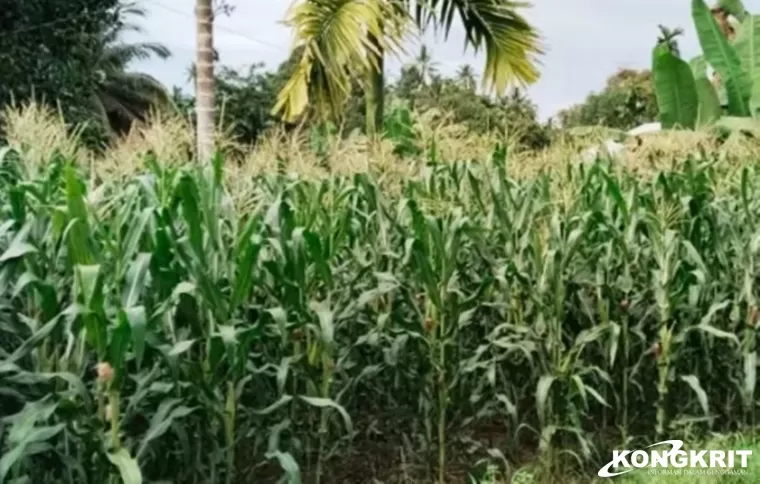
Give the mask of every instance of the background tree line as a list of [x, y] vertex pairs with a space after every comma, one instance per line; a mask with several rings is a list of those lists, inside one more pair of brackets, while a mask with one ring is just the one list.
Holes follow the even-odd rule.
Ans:
[[[94, 145], [102, 145], [128, 131], [134, 122], [145, 120], [152, 108], [177, 111], [193, 119], [194, 98], [176, 87], [170, 91], [152, 76], [129, 69], [134, 61], [155, 57], [166, 59], [171, 55], [166, 47], [146, 40], [130, 43], [123, 41], [126, 32], [141, 32], [139, 24], [145, 12], [134, 3], [120, 0], [6, 0], [0, 21], [0, 106], [34, 100], [57, 108], [72, 125], [86, 123], [85, 140]], [[488, 96], [479, 91], [480, 80], [471, 65], [463, 65], [452, 77], [442, 74], [427, 48], [423, 45], [417, 55], [401, 69], [398, 79], [383, 86], [386, 94], [385, 112], [392, 105], [404, 105], [419, 112], [436, 109], [474, 132], [507, 132], [526, 148], [539, 149], [551, 143], [552, 126], [538, 119], [536, 107], [522, 90], [514, 89], [501, 96]], [[242, 71], [221, 67], [216, 72], [217, 123], [227, 127], [238, 143], [253, 144], [267, 130], [282, 123], [271, 113], [302, 52], [296, 50], [279, 67], [269, 70], [257, 62]], [[582, 103], [559, 113], [558, 120], [562, 127], [602, 124], [623, 130], [657, 118], [649, 71], [622, 70], [610, 77], [603, 91], [592, 94]], [[345, 134], [366, 126], [364, 89], [355, 84], [336, 121]], [[321, 120], [317, 113], [306, 111], [297, 124], [306, 127]]]

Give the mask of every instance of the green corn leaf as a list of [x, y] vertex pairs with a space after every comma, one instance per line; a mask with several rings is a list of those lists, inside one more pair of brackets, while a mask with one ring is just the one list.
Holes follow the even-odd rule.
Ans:
[[703, 411], [706, 416], [709, 415], [708, 397], [699, 380], [695, 375], [681, 375], [680, 379], [689, 385], [689, 386], [694, 392]]
[[17, 238], [12, 241], [10, 245], [0, 257], [0, 263], [24, 257], [26, 255], [38, 252], [37, 248], [32, 245], [22, 241]]
[[732, 302], [727, 300], [728, 301], [723, 301], [712, 304], [709, 309], [707, 313], [700, 321], [700, 325], [709, 325], [712, 321], [716, 313], [720, 312], [729, 306]]
[[325, 256], [325, 252], [319, 238], [314, 232], [304, 231], [302, 235], [306, 243], [311, 259], [325, 282], [328, 286], [332, 286], [333, 281], [330, 266]]
[[115, 375], [114, 380], [116, 386], [122, 381], [125, 368], [126, 355], [132, 338], [130, 322], [124, 317], [120, 317], [116, 326], [111, 332], [109, 344], [109, 359], [114, 370]]
[[131, 260], [138, 252], [140, 248], [140, 241], [147, 232], [148, 225], [154, 214], [155, 208], [149, 207], [142, 210], [136, 218], [138, 220], [131, 220], [128, 227], [128, 231], [123, 243], [122, 252], [122, 256], [123, 260]]
[[140, 370], [144, 352], [147, 328], [147, 314], [144, 306], [136, 306], [124, 309], [120, 313], [120, 317], [124, 319], [129, 325], [132, 338], [132, 346], [138, 370]]
[[276, 402], [263, 409], [259, 410], [251, 410], [257, 415], [268, 415], [276, 411], [286, 405], [290, 403], [293, 399], [293, 397], [289, 395], [282, 395]]
[[325, 398], [311, 397], [301, 396], [300, 399], [312, 406], [323, 408], [332, 408], [338, 411], [342, 418], [347, 432], [352, 435], [353, 429], [352, 421], [346, 410], [340, 405], [331, 399]]
[[88, 219], [88, 212], [85, 200], [85, 193], [83, 181], [77, 176], [74, 166], [69, 165], [65, 169], [66, 190], [67, 198], [68, 213], [70, 224], [66, 231], [69, 250], [69, 256], [72, 264], [93, 264], [95, 260], [90, 238], [90, 229]]
[[107, 454], [109, 460], [119, 471], [123, 484], [142, 484], [143, 480], [142, 473], [136, 460], [131, 457], [126, 449], [122, 448]]
[[182, 205], [182, 213], [185, 220], [188, 236], [193, 253], [204, 267], [206, 263], [206, 253], [204, 249], [203, 238], [203, 225], [201, 213], [199, 206], [200, 200], [198, 187], [193, 177], [186, 175], [181, 178], [177, 188]]
[[506, 412], [514, 419], [518, 419], [517, 408], [514, 404], [506, 395], [500, 393], [496, 394], [496, 398], [504, 407]]
[[75, 270], [78, 293], [81, 302], [88, 310], [95, 311], [102, 307], [104, 296], [102, 290], [103, 278], [100, 265], [76, 265]]
[[570, 380], [574, 383], [575, 387], [579, 394], [586, 410], [588, 409], [588, 402], [587, 398], [586, 387], [579, 375], [573, 375]]
[[40, 345], [58, 326], [62, 318], [60, 317], [55, 317], [46, 323], [36, 331], [7, 357], [3, 362], [5, 364], [15, 363], [28, 355], [32, 350]]
[[168, 354], [171, 357], [175, 357], [180, 355], [189, 350], [192, 346], [196, 340], [184, 340], [176, 343], [170, 350]]
[[147, 280], [149, 273], [151, 257], [151, 253], [139, 253], [136, 258], [129, 266], [127, 273], [125, 286], [122, 298], [122, 305], [127, 308], [138, 305], [142, 293], [147, 284]]
[[276, 452], [280, 447], [281, 436], [283, 432], [291, 427], [291, 420], [286, 418], [276, 424], [272, 427], [269, 435], [267, 441], [267, 446], [268, 452]]
[[72, 373], [66, 372], [21, 372], [9, 378], [17, 383], [32, 385], [42, 382], [48, 382], [52, 380], [61, 380], [67, 383], [72, 391], [72, 395], [80, 398], [88, 410], [92, 408], [92, 400], [89, 391], [80, 377]]
[[174, 422], [194, 412], [196, 409], [180, 405], [181, 399], [169, 399], [161, 402], [151, 420], [150, 427], [143, 437], [136, 455], [137, 459], [142, 459], [148, 449], [151, 442], [159, 438], [166, 433]]
[[312, 302], [310, 306], [312, 311], [316, 313], [319, 321], [320, 331], [322, 341], [329, 347], [334, 343], [334, 333], [335, 329], [334, 326], [333, 313], [327, 302], [323, 301], [321, 302]]
[[236, 246], [236, 258], [237, 264], [235, 282], [232, 298], [230, 304], [230, 311], [234, 311], [244, 300], [248, 296], [253, 284], [253, 277], [255, 264], [262, 247], [262, 241], [260, 237], [253, 235], [253, 231], [258, 227], [258, 219], [252, 218], [238, 242]]
[[748, 402], [753, 402], [757, 383], [757, 352], [755, 351], [744, 354], [744, 387], [743, 385], [744, 395]]
[[285, 310], [281, 307], [266, 309], [266, 313], [271, 317], [275, 324], [281, 336], [283, 342], [287, 340], [288, 336], [287, 329], [287, 314]]
[[688, 329], [691, 330], [696, 330], [704, 332], [709, 334], [718, 338], [730, 340], [738, 346], [740, 344], [737, 336], [733, 333], [718, 329], [713, 326], [706, 324], [700, 324]]
[[610, 404], [605, 400], [597, 390], [592, 387], [588, 385], [586, 385], [586, 391], [600, 404], [606, 407], [611, 408], [612, 408]]
[[535, 395], [538, 417], [543, 427], [546, 419], [546, 411], [550, 396], [550, 390], [552, 385], [555, 381], [555, 377], [551, 375], [543, 375], [539, 380], [536, 389], [536, 397]]
[[36, 443], [47, 441], [62, 431], [65, 427], [64, 423], [53, 426], [37, 427], [33, 427], [34, 421], [29, 418], [23, 425], [28, 428], [23, 434], [22, 439], [14, 444], [10, 451], [6, 452], [0, 459], [0, 483], [4, 482], [9, 473], [15, 464], [21, 462], [28, 453], [29, 447]]
[[290, 453], [284, 453], [280, 451], [271, 451], [266, 454], [267, 459], [273, 459], [277, 460], [280, 466], [286, 474], [288, 484], [301, 484], [302, 481], [300, 469], [296, 461]]

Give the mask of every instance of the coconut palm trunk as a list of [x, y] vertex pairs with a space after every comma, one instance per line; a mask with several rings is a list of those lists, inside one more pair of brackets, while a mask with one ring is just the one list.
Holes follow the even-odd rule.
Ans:
[[196, 0], [196, 33], [197, 37], [196, 58], [196, 81], [197, 151], [198, 159], [203, 162], [207, 161], [213, 156], [214, 148], [214, 96], [215, 92], [214, 81], [213, 19], [212, 6], [212, 0]]

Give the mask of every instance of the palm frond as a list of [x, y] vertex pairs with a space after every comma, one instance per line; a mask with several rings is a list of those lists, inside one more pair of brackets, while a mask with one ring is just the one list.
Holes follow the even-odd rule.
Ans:
[[171, 98], [170, 94], [159, 80], [147, 74], [136, 72], [122, 72], [112, 76], [104, 86], [119, 86], [123, 90], [131, 93], [134, 98], [142, 99], [151, 104], [166, 102]]
[[107, 130], [109, 135], [113, 134], [111, 128], [109, 121], [107, 110], [103, 102], [97, 92], [93, 92], [90, 96], [89, 100], [90, 108], [100, 121], [101, 125]]
[[117, 87], [113, 85], [114, 91], [103, 89], [97, 92], [97, 96], [105, 111], [109, 116], [113, 116], [133, 122], [141, 119], [142, 113], [147, 110], [147, 106], [132, 99], [127, 98], [132, 94]]
[[122, 34], [127, 31], [141, 31], [140, 26], [124, 21], [129, 17], [145, 17], [146, 11], [135, 2], [122, 4], [113, 11], [117, 20], [112, 27], [103, 32], [101, 42], [101, 54], [95, 69], [102, 76], [93, 95], [93, 109], [101, 119], [105, 118], [110, 127], [119, 129], [130, 125], [133, 121], [144, 118], [149, 109], [155, 104], [167, 102], [171, 97], [164, 87], [157, 79], [145, 74], [125, 71], [131, 62], [145, 60], [155, 57], [165, 59], [171, 56], [170, 50], [160, 43], [147, 42], [131, 43], [122, 41]]
[[[350, 94], [352, 80], [356, 75], [374, 67], [372, 53], [380, 55], [378, 48], [388, 52], [401, 50], [401, 38], [387, 35], [383, 28], [385, 21], [399, 22], [394, 18], [390, 3], [384, 0], [310, 0], [291, 7], [286, 23], [294, 28], [296, 48], [303, 47], [303, 52], [291, 76], [279, 94], [273, 113], [280, 114], [285, 121], [292, 121], [298, 118], [311, 102], [320, 113], [329, 112], [336, 114]], [[375, 37], [377, 44], [370, 40]], [[310, 100], [310, 93], [314, 99]]]
[[486, 64], [484, 69], [483, 82], [485, 88], [502, 94], [513, 81], [523, 84], [535, 83], [539, 76], [538, 68], [539, 58], [544, 52], [540, 33], [519, 13], [520, 9], [531, 6], [526, 2], [518, 2], [510, 0], [429, 0], [425, 2], [415, 2], [415, 21], [423, 30], [432, 24], [436, 30], [443, 30], [445, 39], [450, 32], [455, 16], [459, 17], [466, 34], [466, 47], [470, 46], [477, 52], [484, 48], [486, 55]]
[[143, 42], [141, 43], [121, 43], [108, 45], [105, 49], [102, 56], [102, 61], [107, 65], [117, 66], [122, 68], [126, 67], [129, 63], [138, 60], [147, 60], [157, 56], [161, 61], [171, 57], [171, 51], [166, 47], [159, 43]]
[[171, 103], [171, 95], [158, 80], [148, 75], [140, 73], [121, 73], [120, 75], [111, 77], [99, 87], [97, 95], [103, 105], [106, 112], [110, 115], [116, 115], [120, 120], [128, 122], [145, 119], [149, 110], [159, 103]]

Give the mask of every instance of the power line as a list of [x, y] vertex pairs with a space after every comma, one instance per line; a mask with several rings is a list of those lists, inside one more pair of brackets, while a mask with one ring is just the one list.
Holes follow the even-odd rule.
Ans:
[[[231, 28], [219, 25], [215, 23], [214, 26], [215, 30], [225, 31], [228, 33], [242, 37], [252, 42], [272, 48], [282, 52], [287, 52], [287, 50], [282, 47], [272, 43], [251, 37], [248, 35]], [[145, 0], [167, 11], [190, 18], [194, 18], [194, 16], [185, 12], [166, 5], [156, 0]]]
[[2, 32], [2, 36], [14, 36], [19, 34], [44, 28], [61, 23], [67, 23], [77, 19], [86, 18], [93, 15], [99, 14], [102, 12], [89, 12], [85, 11], [77, 14], [38, 24]]

